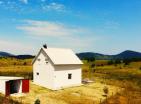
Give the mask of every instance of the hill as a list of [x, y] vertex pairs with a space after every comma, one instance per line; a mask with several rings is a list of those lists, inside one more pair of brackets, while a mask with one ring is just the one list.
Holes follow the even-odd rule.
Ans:
[[83, 52], [85, 53], [81, 53], [75, 54], [81, 59], [86, 59], [91, 58], [95, 58], [99, 60], [107, 60], [113, 58], [109, 55], [106, 55], [98, 53], [88, 52]]
[[11, 57], [19, 59], [30, 59], [35, 57], [36, 56], [30, 55], [16, 55], [6, 52], [4, 52], [0, 51], [0, 57]]
[[120, 53], [116, 55], [107, 55], [96, 53], [90, 52], [78, 53], [77, 55], [80, 59], [95, 58], [98, 60], [103, 60], [118, 59], [128, 59], [137, 58], [141, 58], [141, 53], [140, 52], [130, 51], [132, 50], [127, 50], [125, 51]]
[[116, 59], [126, 59], [137, 58], [141, 58], [141, 53], [140, 52], [130, 51], [132, 50], [127, 50], [119, 54], [112, 56]]
[[0, 57], [7, 57], [14, 56], [14, 55], [9, 53], [0, 51]]
[[[91, 52], [87, 52], [77, 53], [76, 55], [81, 59], [96, 58], [98, 60], [104, 60], [119, 59], [128, 59], [137, 58], [141, 58], [141, 53], [139, 52], [129, 50], [125, 50], [127, 51], [124, 51], [118, 54], [114, 55], [108, 55], [97, 53]], [[13, 57], [19, 59], [30, 59], [35, 57], [36, 56], [30, 55], [16, 55], [6, 52], [4, 52], [0, 51], [0, 57]]]

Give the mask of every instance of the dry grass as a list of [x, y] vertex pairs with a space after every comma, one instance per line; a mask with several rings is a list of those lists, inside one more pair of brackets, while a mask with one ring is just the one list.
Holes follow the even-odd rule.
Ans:
[[[105, 100], [105, 97], [102, 95], [104, 94], [103, 89], [105, 85], [105, 84], [97, 83], [93, 83], [77, 87], [68, 88], [61, 90], [56, 91], [52, 91], [42, 87], [35, 85], [31, 82], [30, 87], [30, 93], [23, 97], [19, 100], [19, 97], [18, 99], [14, 98], [14, 99], [19, 101], [20, 103], [22, 98], [22, 104], [33, 104], [36, 99], [40, 99], [41, 100], [41, 104], [97, 104], [101, 101]], [[121, 91], [122, 90], [118, 87], [113, 86], [109, 85], [106, 85], [109, 89], [109, 97], [115, 94], [116, 94], [117, 91]]]
[[24, 65], [24, 66], [28, 65], [29, 66], [30, 65], [31, 66], [32, 59], [25, 59], [21, 60], [23, 59], [9, 58], [4, 58], [0, 57], [0, 66], [3, 67], [7, 66], [5, 67], [10, 66], [15, 66], [19, 65], [20, 66]]
[[32, 74], [33, 74], [32, 70], [32, 66], [11, 66], [5, 67], [7, 66], [3, 67], [0, 67], [0, 76], [13, 76], [22, 77], [30, 79], [32, 79]]
[[[16, 99], [19, 101], [25, 104], [34, 104], [34, 102], [38, 97], [41, 101], [41, 104], [94, 104], [99, 103], [101, 98], [102, 103], [105, 104], [140, 104], [141, 102], [141, 72], [140, 68], [141, 66], [141, 62], [132, 62], [129, 66], [125, 66], [122, 64], [116, 66], [112, 65], [106, 65], [106, 61], [102, 60], [103, 61], [97, 61], [97, 62], [100, 66], [95, 67], [95, 72], [93, 73], [90, 72], [89, 67], [90, 63], [85, 62], [82, 69], [83, 69], [83, 78], [95, 79], [93, 80], [96, 82], [101, 82], [99, 83], [95, 83], [78, 87], [69, 88], [62, 90], [56, 91], [52, 91], [42, 87], [40, 87], [31, 83], [31, 90], [29, 94], [27, 94], [27, 96], [20, 98]], [[0, 75], [17, 76], [21, 76], [32, 79], [32, 68], [30, 64], [24, 65], [22, 64], [26, 61], [28, 62], [26, 63], [31, 63], [31, 60], [16, 60], [17, 65], [14, 65], [15, 61], [13, 58], [11, 62], [10, 60], [12, 59], [3, 59], [1, 60], [0, 61]], [[103, 100], [106, 98], [103, 96], [103, 87], [105, 86], [105, 82], [108, 86], [109, 90], [109, 96], [107, 100]], [[120, 87], [124, 89], [125, 90], [121, 91], [116, 90]], [[0, 96], [0, 100], [2, 100], [1, 98]], [[103, 66], [100, 65], [103, 64]], [[118, 87], [114, 87], [117, 86], [119, 86]], [[117, 94], [115, 93], [118, 92]]]

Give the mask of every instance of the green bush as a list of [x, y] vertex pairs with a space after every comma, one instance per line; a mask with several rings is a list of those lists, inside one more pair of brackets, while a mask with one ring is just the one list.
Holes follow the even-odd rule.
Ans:
[[38, 99], [37, 99], [34, 104], [40, 104], [40, 100]]

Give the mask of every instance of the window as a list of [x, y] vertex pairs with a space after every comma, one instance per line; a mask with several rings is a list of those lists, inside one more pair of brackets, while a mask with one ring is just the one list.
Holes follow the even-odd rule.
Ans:
[[35, 73], [38, 75], [39, 75], [39, 72]]
[[42, 59], [37, 59], [39, 61]]
[[68, 74], [68, 79], [71, 79], [72, 78], [72, 74]]
[[46, 57], [45, 60], [46, 64], [48, 64], [48, 59]]

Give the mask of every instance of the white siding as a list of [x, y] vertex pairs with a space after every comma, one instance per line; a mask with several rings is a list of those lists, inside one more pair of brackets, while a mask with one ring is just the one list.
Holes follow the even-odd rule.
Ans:
[[17, 93], [22, 93], [22, 80], [20, 80], [20, 85], [19, 92]]
[[[53, 74], [54, 76], [53, 72], [54, 68], [51, 62], [44, 52], [42, 50], [38, 57], [33, 66], [33, 77], [34, 83], [35, 83], [44, 87], [46, 87], [52, 89], [53, 87]], [[48, 60], [48, 63], [46, 63], [45, 59], [47, 58]], [[40, 61], [37, 60], [40, 59]], [[36, 74], [39, 73], [39, 75]]]
[[[54, 85], [54, 89], [57, 89], [55, 90], [60, 89], [64, 87], [68, 87], [71, 86], [80, 85], [81, 83], [81, 65], [59, 65], [61, 66], [57, 65], [59, 66], [55, 66], [55, 75], [54, 79], [55, 81]], [[72, 74], [72, 78], [70, 79], [68, 79], [68, 74]]]
[[6, 94], [5, 93], [6, 81], [4, 80], [0, 80], [0, 93]]

